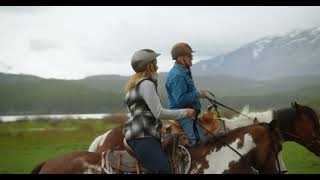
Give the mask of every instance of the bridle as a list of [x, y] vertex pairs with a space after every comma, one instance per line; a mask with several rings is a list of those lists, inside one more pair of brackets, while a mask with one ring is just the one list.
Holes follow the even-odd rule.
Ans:
[[299, 142], [305, 146], [309, 147], [310, 146], [315, 145], [315, 143], [320, 143], [320, 141], [316, 140], [314, 140], [318, 138], [314, 136], [311, 138], [313, 139], [305, 140], [298, 136], [292, 133], [285, 131], [280, 131], [280, 132], [285, 134], [295, 141], [298, 142]]
[[[270, 128], [268, 128], [269, 132], [270, 133], [268, 133], [271, 140], [272, 148], [271, 150], [272, 152], [275, 156], [276, 162], [277, 162], [278, 170], [278, 174], [285, 174], [289, 171], [286, 170], [284, 171], [281, 170], [280, 163], [278, 156], [276, 152], [277, 152], [275, 148], [276, 144], [274, 141], [274, 139], [271, 135]], [[264, 166], [263, 171], [267, 170], [268, 162], [270, 161], [266, 161]], [[266, 158], [269, 160], [272, 158]], [[268, 125], [264, 124], [262, 124], [266, 126]], [[280, 131], [278, 128], [277, 130], [280, 132]], [[281, 132], [280, 135], [281, 137]]]
[[285, 118], [281, 119], [280, 113], [276, 111], [274, 111], [274, 117], [273, 119], [277, 120], [278, 124], [277, 123], [278, 128], [281, 133], [281, 135], [287, 139], [295, 141], [300, 143], [307, 147], [309, 147], [315, 145], [317, 144], [315, 143], [320, 143], [320, 142], [316, 136], [312, 136], [312, 138], [310, 139], [304, 139], [298, 136], [291, 132], [293, 128], [291, 124], [291, 126], [289, 126], [281, 122], [286, 122], [286, 121], [292, 124], [292, 121], [297, 118], [297, 113], [295, 109], [294, 108], [290, 108], [292, 109], [282, 110], [283, 114], [289, 113], [285, 112], [286, 111], [292, 112], [293, 116], [288, 116], [292, 118]]

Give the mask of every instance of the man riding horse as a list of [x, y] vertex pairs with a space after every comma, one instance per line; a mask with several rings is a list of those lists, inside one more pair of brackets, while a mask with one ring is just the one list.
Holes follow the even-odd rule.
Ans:
[[186, 132], [190, 142], [190, 146], [194, 146], [201, 141], [202, 143], [206, 142], [205, 132], [199, 125], [196, 121], [201, 109], [201, 105], [199, 99], [206, 97], [206, 91], [202, 90], [198, 91], [195, 87], [194, 82], [192, 78], [190, 67], [192, 66], [192, 61], [193, 59], [192, 52], [194, 52], [191, 48], [187, 43], [179, 43], [174, 45], [171, 51], [172, 59], [176, 61], [173, 67], [169, 72], [166, 83], [166, 88], [168, 96], [168, 107], [171, 109], [192, 108], [196, 110], [196, 116], [195, 121], [189, 118], [185, 118], [178, 121], [178, 122], [185, 132]]

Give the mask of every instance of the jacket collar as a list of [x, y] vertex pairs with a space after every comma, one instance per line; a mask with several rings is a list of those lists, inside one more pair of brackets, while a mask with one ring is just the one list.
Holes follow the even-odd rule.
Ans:
[[186, 74], [190, 72], [190, 70], [186, 68], [182, 65], [177, 63], [175, 63], [174, 66], [174, 68], [178, 70], [180, 72]]

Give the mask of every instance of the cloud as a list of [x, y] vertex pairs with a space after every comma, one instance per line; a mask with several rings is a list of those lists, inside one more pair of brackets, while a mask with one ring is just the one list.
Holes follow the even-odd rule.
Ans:
[[39, 39], [32, 39], [29, 41], [30, 49], [34, 51], [39, 51], [56, 50], [64, 48], [61, 46], [63, 45], [61, 45], [57, 42], [52, 40], [41, 38], [37, 38]]
[[31, 13], [36, 13], [44, 11], [47, 11], [51, 8], [49, 7], [45, 7], [29, 6], [1, 6], [0, 9], [0, 13], [5, 13], [18, 14], [16, 13], [20, 14]]
[[[85, 7], [61, 6], [51, 7], [0, 7], [0, 20], [1, 24], [0, 33], [0, 55], [9, 58], [0, 61], [13, 65], [13, 69], [23, 73], [28, 71], [28, 74], [43, 73], [45, 77], [83, 77], [91, 74], [108, 73], [126, 75], [131, 74], [130, 60], [133, 53], [139, 49], [148, 48], [160, 53], [159, 60], [160, 71], [168, 71], [172, 64], [170, 50], [175, 43], [187, 41], [196, 52], [194, 58], [195, 62], [233, 51], [243, 45], [265, 36], [282, 34], [297, 28], [304, 29], [319, 25], [320, 19], [320, 7], [225, 7], [199, 7], [157, 7], [143, 6], [125, 7], [89, 6]], [[48, 66], [54, 70], [48, 71], [42, 70]]]
[[8, 72], [8, 71], [12, 70], [12, 66], [9, 65], [5, 63], [1, 62], [0, 63], [0, 70], [4, 72]]

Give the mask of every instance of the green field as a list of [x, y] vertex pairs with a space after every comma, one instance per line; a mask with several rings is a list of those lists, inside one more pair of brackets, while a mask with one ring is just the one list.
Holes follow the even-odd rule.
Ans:
[[[95, 137], [103, 133], [109, 129], [117, 126], [120, 122], [111, 121], [107, 119], [103, 120], [72, 120], [54, 121], [50, 120], [40, 121], [27, 121], [8, 123], [0, 123], [0, 173], [28, 173], [38, 164], [46, 159], [64, 154], [68, 152], [82, 150], [87, 150], [90, 144]], [[284, 144], [284, 160], [290, 173], [316, 174], [320, 174], [320, 158], [314, 155], [298, 144], [289, 142]]]

